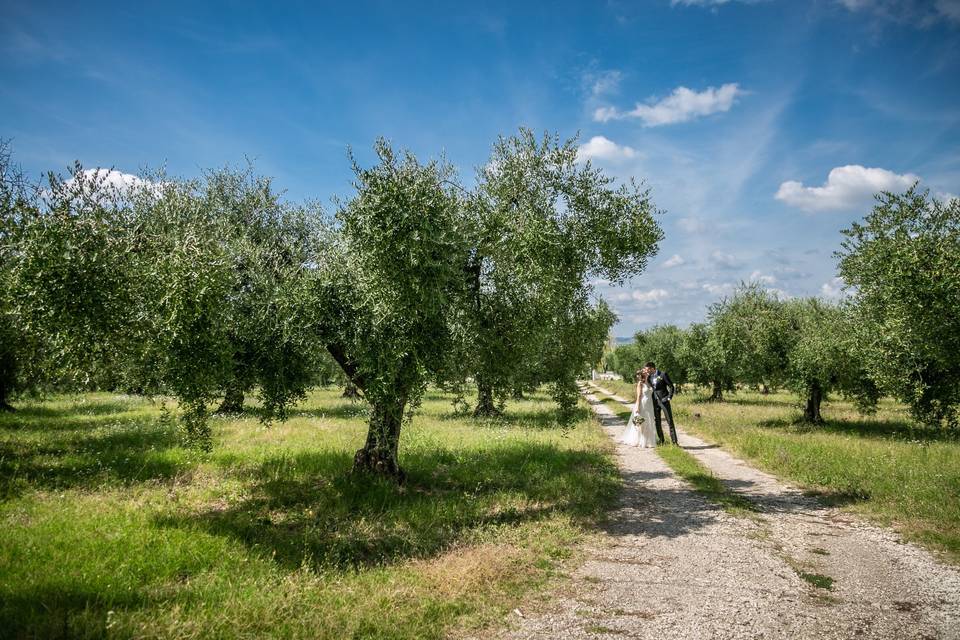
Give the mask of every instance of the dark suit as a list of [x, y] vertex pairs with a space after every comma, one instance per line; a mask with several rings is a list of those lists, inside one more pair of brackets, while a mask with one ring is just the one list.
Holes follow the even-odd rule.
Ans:
[[678, 444], [677, 436], [670, 402], [675, 391], [674, 386], [667, 373], [656, 370], [648, 379], [653, 389], [654, 403], [654, 416], [658, 442], [663, 443], [665, 439], [662, 428], [662, 413], [665, 413], [671, 437], [673, 444]]

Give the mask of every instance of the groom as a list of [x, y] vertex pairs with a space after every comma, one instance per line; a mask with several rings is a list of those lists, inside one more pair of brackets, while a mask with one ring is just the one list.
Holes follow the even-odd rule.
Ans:
[[648, 380], [653, 389], [654, 403], [654, 415], [658, 444], [663, 444], [665, 440], [662, 428], [661, 413], [665, 413], [670, 433], [671, 440], [674, 445], [679, 445], [672, 413], [670, 401], [674, 393], [674, 385], [666, 372], [662, 372], [657, 369], [655, 363], [651, 361], [646, 363], [645, 368], [650, 372]]

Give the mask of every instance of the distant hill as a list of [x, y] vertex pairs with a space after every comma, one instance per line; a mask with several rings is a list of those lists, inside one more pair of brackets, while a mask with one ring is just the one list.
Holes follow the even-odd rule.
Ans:
[[615, 337], [615, 341], [618, 346], [620, 345], [633, 343], [634, 339], [633, 336], [624, 337], [620, 336]]

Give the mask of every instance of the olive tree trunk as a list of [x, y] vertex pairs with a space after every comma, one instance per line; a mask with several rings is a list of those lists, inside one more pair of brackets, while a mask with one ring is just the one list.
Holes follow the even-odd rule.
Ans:
[[822, 389], [818, 381], [814, 380], [811, 384], [808, 389], [807, 399], [804, 414], [804, 420], [814, 424], [820, 424], [824, 422], [821, 413], [820, 408], [823, 395]]
[[398, 464], [398, 450], [399, 440], [406, 400], [395, 400], [393, 401], [377, 401], [372, 404], [367, 437], [364, 446], [356, 452], [353, 465], [354, 472], [369, 473], [390, 478], [402, 483], [406, 476]]
[[719, 402], [723, 402], [723, 393], [722, 382], [719, 380], [713, 380], [713, 386], [712, 395], [710, 396], [709, 401]]
[[477, 405], [474, 412], [474, 417], [495, 417], [501, 414], [500, 410], [496, 406], [494, 399], [493, 390], [492, 386], [483, 382], [478, 379], [478, 398]]
[[340, 397], [355, 399], [360, 397], [359, 391], [357, 387], [353, 382], [348, 380], [342, 393]]
[[244, 391], [238, 385], [231, 385], [226, 389], [223, 401], [217, 410], [217, 413], [232, 414], [242, 413], [244, 401]]

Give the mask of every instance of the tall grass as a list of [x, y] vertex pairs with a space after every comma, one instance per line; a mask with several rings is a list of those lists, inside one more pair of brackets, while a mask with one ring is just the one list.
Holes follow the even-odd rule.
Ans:
[[181, 447], [175, 426], [158, 406], [137, 398], [95, 394], [24, 405], [16, 415], [0, 417], [0, 624], [4, 637], [116, 637], [439, 638], [461, 628], [475, 629], [498, 623], [521, 598], [549, 580], [602, 518], [620, 484], [607, 440], [585, 408], [572, 431], [555, 425], [552, 405], [542, 393], [511, 405], [502, 420], [478, 421], [454, 413], [448, 396], [431, 392], [401, 439], [401, 461], [409, 476], [404, 486], [349, 474], [353, 452], [363, 443], [366, 410], [332, 390], [314, 392], [288, 422], [264, 428], [253, 411], [239, 418], [215, 420], [215, 451], [206, 457]]

